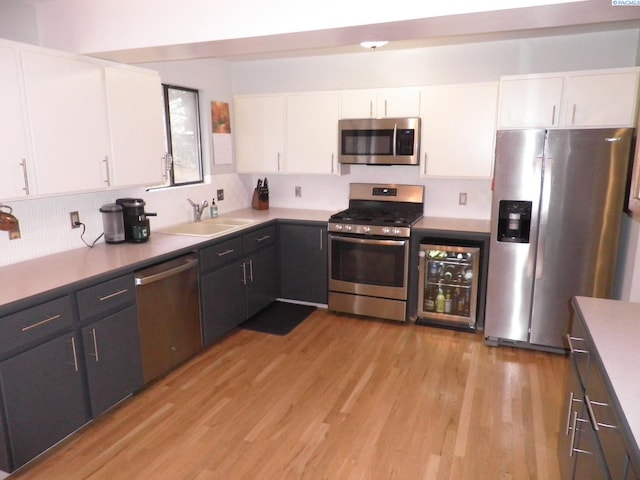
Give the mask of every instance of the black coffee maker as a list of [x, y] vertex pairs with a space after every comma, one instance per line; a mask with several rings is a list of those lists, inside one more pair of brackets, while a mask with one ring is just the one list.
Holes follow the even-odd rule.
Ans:
[[125, 238], [125, 242], [138, 243], [146, 242], [150, 236], [150, 225], [147, 216], [156, 216], [156, 213], [147, 213], [144, 208], [145, 204], [144, 199], [134, 198], [122, 198], [116, 200], [116, 204], [121, 205], [123, 209], [123, 215]]

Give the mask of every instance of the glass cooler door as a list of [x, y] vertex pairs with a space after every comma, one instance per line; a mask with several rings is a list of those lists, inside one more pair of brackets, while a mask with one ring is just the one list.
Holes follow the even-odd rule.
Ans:
[[419, 254], [420, 270], [418, 303], [418, 319], [415, 323], [437, 323], [475, 329], [476, 321], [479, 258], [480, 249], [476, 247], [452, 246], [421, 244]]

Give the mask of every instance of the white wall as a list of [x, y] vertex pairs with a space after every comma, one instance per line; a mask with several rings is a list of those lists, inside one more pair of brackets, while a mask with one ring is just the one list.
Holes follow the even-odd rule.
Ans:
[[0, 38], [10, 39], [16, 41], [34, 44], [39, 44], [39, 35], [37, 25], [37, 15], [35, 6], [24, 2], [20, 0], [0, 0]]

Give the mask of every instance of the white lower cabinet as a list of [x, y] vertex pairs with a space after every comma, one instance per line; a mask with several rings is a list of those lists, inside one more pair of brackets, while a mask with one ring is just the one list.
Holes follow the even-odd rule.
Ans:
[[431, 86], [422, 87], [420, 116], [422, 120], [421, 151], [421, 164], [420, 175], [426, 177], [491, 178], [493, 171], [494, 144], [496, 125], [498, 94], [498, 83], [491, 83]]

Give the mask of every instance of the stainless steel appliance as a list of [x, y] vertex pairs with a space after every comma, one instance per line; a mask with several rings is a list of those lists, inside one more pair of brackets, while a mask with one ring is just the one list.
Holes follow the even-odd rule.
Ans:
[[138, 198], [122, 198], [116, 200], [116, 204], [121, 205], [123, 209], [123, 217], [125, 236], [125, 241], [133, 243], [142, 243], [148, 241], [150, 234], [150, 225], [147, 216], [154, 216], [157, 214], [145, 212], [145, 200]]
[[475, 329], [477, 317], [477, 304], [480, 252], [480, 247], [445, 245], [421, 244], [419, 252], [419, 268], [420, 272], [419, 283], [418, 324], [440, 324], [459, 327], [467, 329]]
[[497, 135], [489, 265], [485, 326], [486, 341], [490, 344], [504, 343], [552, 350], [563, 350], [570, 317], [569, 302], [572, 296], [610, 297], [616, 266], [617, 250], [633, 129], [542, 130], [521, 130], [499, 131]]
[[407, 320], [408, 269], [411, 226], [422, 217], [424, 208], [424, 187], [415, 185], [377, 184], [351, 183], [350, 187], [349, 208], [332, 216], [328, 222], [329, 280], [328, 308], [334, 311], [402, 321]]
[[378, 119], [366, 118], [364, 119], [339, 119], [339, 162], [346, 164], [399, 165], [419, 165], [420, 126], [420, 118], [386, 118]]
[[125, 241], [125, 234], [123, 218], [123, 207], [119, 204], [104, 204], [99, 210], [102, 214], [104, 237], [106, 243], [121, 243]]
[[189, 254], [147, 268], [135, 273], [136, 294], [142, 356], [143, 376], [145, 384], [157, 378], [177, 365], [193, 356], [202, 349], [202, 339], [200, 315], [197, 258], [195, 254]]

